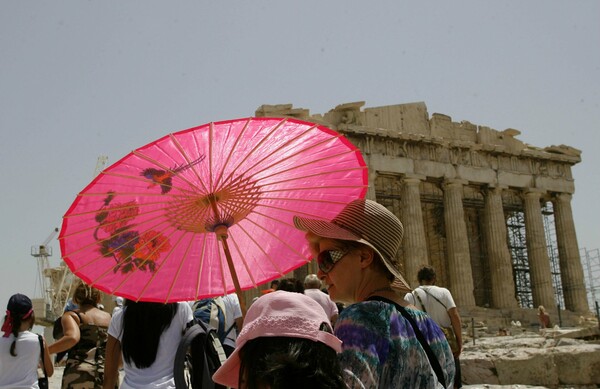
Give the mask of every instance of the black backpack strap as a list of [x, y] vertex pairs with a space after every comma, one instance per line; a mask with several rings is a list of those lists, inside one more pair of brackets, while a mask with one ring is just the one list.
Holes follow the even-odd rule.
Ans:
[[370, 301], [379, 301], [394, 305], [404, 318], [408, 320], [412, 327], [419, 342], [425, 351], [438, 380], [443, 387], [447, 389], [446, 381], [440, 364], [431, 347], [420, 330], [415, 320], [407, 311], [404, 307], [386, 298], [378, 296], [373, 296], [367, 299]]
[[223, 336], [223, 340], [225, 340], [226, 339], [228, 334], [231, 332], [234, 327], [236, 327], [236, 325], [235, 320], [234, 322], [227, 330], [224, 334]]
[[38, 338], [40, 346], [41, 356], [42, 368], [44, 375], [44, 376], [47, 380], [47, 375], [45, 365], [44, 356], [45, 354], [44, 349], [43, 340], [42, 336], [38, 334]]

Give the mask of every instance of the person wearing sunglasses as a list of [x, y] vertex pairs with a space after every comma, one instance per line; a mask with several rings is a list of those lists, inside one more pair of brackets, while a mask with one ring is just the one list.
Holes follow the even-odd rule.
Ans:
[[403, 235], [403, 226], [399, 219], [385, 207], [372, 200], [358, 199], [350, 203], [331, 221], [294, 216], [295, 227], [306, 232], [306, 238], [319, 269], [317, 275], [323, 281], [332, 300], [346, 304], [346, 308], [340, 314], [333, 332], [343, 342], [342, 351], [339, 355], [340, 364], [346, 373], [346, 384], [351, 388], [451, 388], [454, 377], [455, 367], [451, 350], [441, 329], [427, 314], [408, 304], [403, 298], [404, 294], [411, 289], [399, 270], [399, 261], [397, 255]]

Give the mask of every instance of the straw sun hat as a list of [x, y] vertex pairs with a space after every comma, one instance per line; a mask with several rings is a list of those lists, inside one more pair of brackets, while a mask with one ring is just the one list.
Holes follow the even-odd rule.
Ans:
[[411, 289], [399, 270], [400, 266], [399, 261], [396, 255], [399, 249], [403, 235], [403, 225], [395, 215], [382, 205], [374, 201], [366, 199], [358, 199], [351, 202], [331, 221], [312, 219], [294, 216], [294, 223], [297, 228], [303, 231], [309, 231], [318, 236], [326, 238], [353, 241], [364, 244], [372, 248], [379, 256], [388, 270], [393, 274], [395, 278], [391, 286], [397, 290], [409, 292]]

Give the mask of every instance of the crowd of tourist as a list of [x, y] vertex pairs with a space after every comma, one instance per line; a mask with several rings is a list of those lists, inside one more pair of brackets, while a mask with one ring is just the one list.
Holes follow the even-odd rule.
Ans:
[[[234, 388], [260, 389], [299, 388], [460, 388], [459, 357], [462, 345], [458, 312], [449, 290], [435, 286], [435, 271], [427, 266], [419, 275], [420, 287], [412, 291], [401, 273], [397, 255], [403, 235], [402, 222], [387, 209], [373, 200], [353, 200], [332, 221], [294, 217], [295, 227], [306, 233], [307, 244], [318, 265], [318, 274], [310, 274], [303, 280], [288, 278], [277, 280], [254, 300], [243, 317], [236, 294], [223, 297], [227, 327], [233, 328], [222, 341], [228, 357], [212, 377], [215, 383]], [[100, 308], [101, 292], [81, 282], [76, 288], [72, 306], [61, 317], [62, 334], [52, 345], [31, 332], [35, 317], [30, 299], [20, 293], [12, 296], [8, 303], [0, 341], [0, 388], [38, 388], [44, 385], [38, 367], [47, 376], [54, 374], [53, 354], [67, 353], [61, 388], [175, 388], [173, 361], [179, 345], [194, 315], [190, 304], [185, 302], [165, 304], [120, 299], [112, 315]], [[447, 331], [453, 329], [453, 340]]]

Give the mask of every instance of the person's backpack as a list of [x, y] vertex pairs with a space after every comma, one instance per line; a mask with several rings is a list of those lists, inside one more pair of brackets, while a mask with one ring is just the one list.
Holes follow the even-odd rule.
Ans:
[[226, 356], [221, 344], [216, 335], [216, 330], [200, 320], [195, 319], [189, 323], [184, 335], [179, 345], [175, 356], [174, 367], [174, 377], [176, 389], [225, 389], [223, 385], [215, 384], [212, 380], [212, 376], [217, 369], [224, 363]]
[[222, 344], [229, 333], [233, 328], [235, 324], [226, 329], [225, 327], [226, 323], [226, 312], [224, 304], [220, 296], [215, 298], [208, 298], [196, 301], [192, 308], [195, 319], [204, 323], [215, 329], [217, 337]]

